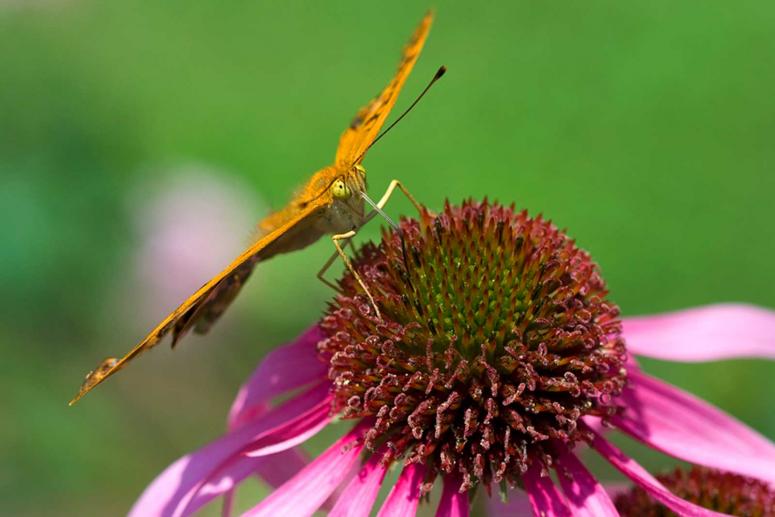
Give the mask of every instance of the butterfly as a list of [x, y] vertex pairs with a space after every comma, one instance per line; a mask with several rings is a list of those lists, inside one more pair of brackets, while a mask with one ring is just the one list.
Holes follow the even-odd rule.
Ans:
[[[279, 254], [302, 249], [317, 241], [324, 235], [331, 234], [337, 253], [354, 273], [348, 259], [339, 242], [350, 238], [360, 226], [376, 213], [385, 214], [380, 210], [395, 187], [399, 187], [415, 205], [420, 207], [398, 181], [393, 181], [378, 203], [374, 203], [366, 194], [366, 172], [362, 165], [366, 152], [379, 137], [379, 133], [418, 57], [428, 35], [433, 16], [429, 11], [423, 19], [404, 48], [396, 74], [380, 94], [358, 111], [349, 126], [341, 135], [333, 164], [316, 172], [284, 208], [267, 216], [258, 225], [260, 237], [220, 273], [206, 283], [166, 317], [123, 358], [107, 358], [86, 376], [78, 392], [69, 404], [73, 404], [99, 384], [124, 367], [137, 356], [157, 345], [163, 337], [171, 332], [173, 348], [190, 330], [202, 334], [206, 333], [230, 305], [248, 279], [257, 264]], [[409, 109], [415, 104], [444, 71], [443, 67]], [[368, 216], [364, 213], [364, 200], [374, 209]], [[356, 273], [356, 278], [371, 300], [371, 296]], [[336, 255], [325, 265], [324, 270], [333, 260]]]

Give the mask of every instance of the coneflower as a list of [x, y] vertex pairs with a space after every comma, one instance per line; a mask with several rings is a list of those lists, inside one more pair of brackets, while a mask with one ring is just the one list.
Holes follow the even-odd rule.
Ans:
[[[354, 278], [346, 273], [325, 317], [296, 341], [271, 353], [241, 390], [231, 410], [227, 435], [172, 465], [153, 482], [133, 508], [133, 515], [189, 515], [218, 495], [229, 495], [238, 482], [255, 473], [277, 488], [245, 515], [309, 515], [325, 505], [332, 515], [369, 515], [389, 468], [402, 469], [379, 515], [413, 515], [434, 483], [444, 483], [437, 515], [467, 516], [473, 494], [497, 497], [511, 488], [524, 490], [536, 515], [618, 515], [605, 490], [574, 452], [580, 443], [589, 446], [665, 506], [682, 515], [712, 515], [710, 511], [676, 495], [600, 434], [604, 427], [616, 428], [653, 448], [682, 459], [775, 483], [775, 445], [718, 409], [640, 371], [630, 353], [693, 360], [741, 355], [775, 357], [775, 316], [771, 311], [738, 305], [717, 306], [674, 315], [622, 321], [594, 262], [552, 223], [500, 205], [471, 201], [401, 222], [400, 232], [386, 231], [380, 244], [361, 247], [353, 263], [380, 310], [379, 318]], [[311, 463], [294, 448], [337, 418], [354, 421], [353, 428]], [[301, 394], [274, 406], [273, 398], [303, 387]]]
[[[675, 494], [684, 499], [706, 508], [730, 515], [742, 517], [766, 517], [775, 515], [775, 488], [761, 481], [747, 477], [702, 467], [694, 467], [687, 471], [679, 468], [668, 474], [657, 476], [658, 480]], [[614, 500], [617, 508], [623, 517], [667, 517], [676, 515], [654, 500], [640, 487], [634, 487], [630, 491], [618, 495]]]

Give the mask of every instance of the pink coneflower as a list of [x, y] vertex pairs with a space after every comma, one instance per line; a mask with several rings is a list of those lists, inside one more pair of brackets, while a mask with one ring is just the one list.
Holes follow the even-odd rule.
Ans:
[[[687, 470], [679, 467], [669, 473], [655, 476], [662, 485], [680, 498], [705, 508], [728, 515], [743, 517], [767, 517], [775, 515], [775, 486], [756, 479], [705, 467], [694, 466]], [[628, 487], [617, 484], [606, 486], [607, 490], [612, 499], [617, 510], [622, 517], [674, 517], [676, 514], [651, 497], [648, 492], [639, 486]], [[487, 515], [494, 517], [506, 517], [532, 514], [529, 501], [525, 494], [512, 492], [507, 503], [490, 498], [488, 502]]]
[[[658, 476], [657, 479], [674, 493], [701, 506], [726, 514], [744, 517], [764, 517], [775, 515], [775, 488], [761, 481], [747, 477], [702, 467], [695, 467], [688, 471], [677, 468], [672, 473]], [[621, 493], [614, 499], [617, 509], [623, 517], [658, 517], [670, 515], [668, 511], [656, 502], [640, 487], [635, 487], [629, 491]]]
[[[218, 496], [225, 495], [227, 513], [233, 488], [255, 473], [276, 489], [245, 515], [310, 515], [323, 506], [334, 516], [369, 515], [389, 468], [402, 469], [379, 512], [380, 516], [413, 516], [434, 484], [443, 485], [436, 515], [464, 516], [475, 493], [494, 498], [511, 487], [525, 491], [535, 515], [618, 515], [612, 500], [575, 453], [585, 444], [663, 504], [682, 516], [715, 514], [677, 496], [604, 437], [603, 428], [616, 429], [659, 451], [687, 461], [775, 483], [775, 444], [709, 404], [642, 372], [629, 354], [689, 360], [744, 356], [775, 357], [775, 313], [748, 306], [726, 305], [622, 322], [591, 257], [549, 222], [495, 204], [469, 202], [401, 223], [401, 232], [385, 232], [381, 245], [363, 247], [353, 263], [381, 310], [380, 320], [350, 274], [343, 277], [340, 292], [321, 321], [294, 342], [272, 351], [241, 390], [230, 411], [227, 435], [174, 463], [153, 482], [133, 508], [133, 515], [188, 515]], [[338, 417], [355, 422], [351, 429], [311, 462], [295, 448]], [[296, 394], [277, 405], [272, 401], [283, 394]]]

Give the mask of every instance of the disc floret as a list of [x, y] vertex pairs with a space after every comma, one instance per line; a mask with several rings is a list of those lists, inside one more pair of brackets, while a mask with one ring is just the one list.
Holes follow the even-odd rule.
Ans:
[[[764, 517], [775, 514], [775, 490], [762, 481], [731, 473], [696, 466], [688, 470], [677, 468], [672, 473], [657, 476], [658, 480], [673, 493], [684, 500], [692, 502], [707, 509], [730, 515], [750, 517]], [[676, 515], [658, 502], [653, 500], [642, 488], [638, 487], [621, 494], [615, 500], [617, 509], [623, 517], [668, 517]]]
[[559, 441], [570, 446], [587, 437], [578, 419], [587, 415], [606, 417], [616, 411], [615, 399], [626, 383], [625, 350], [617, 306], [606, 299], [607, 291], [596, 265], [570, 238], [546, 220], [496, 204], [469, 201], [458, 207], [447, 205], [441, 214], [422, 213], [419, 220], [402, 220], [399, 231], [387, 230], [379, 246], [370, 244], [363, 247], [353, 263], [379, 307], [382, 318], [378, 318], [360, 287], [348, 273], [341, 281], [342, 294], [333, 301], [321, 325], [329, 337], [319, 344], [319, 352], [328, 360], [335, 393], [333, 409], [347, 418], [370, 418], [373, 424], [366, 438], [369, 449], [384, 451], [386, 462], [400, 457], [409, 462], [424, 462], [431, 476], [442, 472], [462, 478], [461, 491], [498, 481], [518, 485], [522, 473], [535, 461], [546, 467], [552, 464], [552, 442]]

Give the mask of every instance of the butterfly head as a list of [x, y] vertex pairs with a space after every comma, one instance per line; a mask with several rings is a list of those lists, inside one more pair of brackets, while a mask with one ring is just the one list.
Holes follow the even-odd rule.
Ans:
[[365, 170], [360, 164], [356, 164], [348, 171], [342, 173], [331, 183], [330, 190], [333, 198], [338, 201], [347, 202], [355, 195], [355, 199], [359, 199], [358, 194], [365, 191]]
[[338, 232], [348, 231], [357, 227], [362, 223], [364, 211], [364, 203], [361, 195], [365, 190], [365, 170], [359, 166], [354, 166], [348, 169], [341, 168], [332, 170], [335, 175], [328, 188], [330, 202], [328, 215], [330, 226], [327, 230]]

